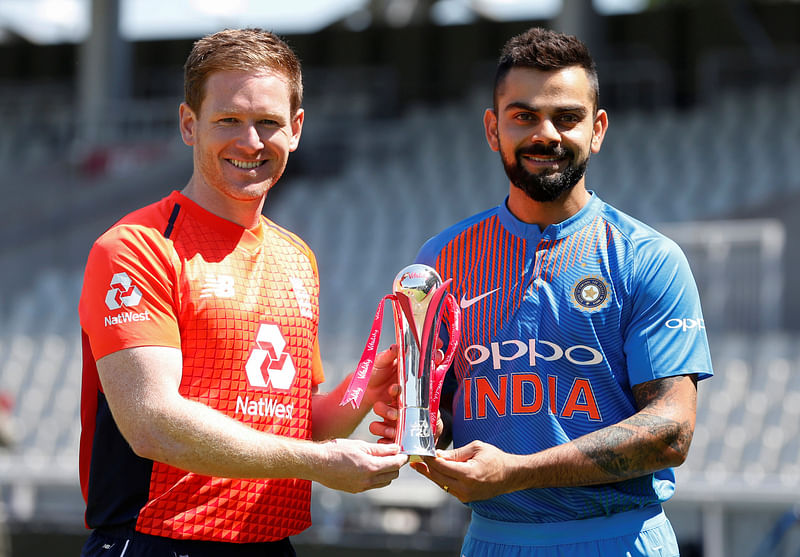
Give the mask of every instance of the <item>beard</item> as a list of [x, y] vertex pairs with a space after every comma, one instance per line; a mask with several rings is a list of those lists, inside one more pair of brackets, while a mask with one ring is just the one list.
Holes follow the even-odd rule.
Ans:
[[[554, 201], [573, 188], [581, 179], [584, 175], [588, 164], [589, 156], [581, 161], [575, 161], [575, 153], [561, 146], [549, 148], [538, 144], [530, 147], [517, 149], [514, 154], [514, 160], [510, 161], [501, 153], [501, 157], [505, 171], [511, 183], [525, 192], [528, 197], [537, 202], [550, 202]], [[563, 171], [550, 174], [546, 173], [533, 174], [524, 168], [522, 158], [525, 154], [530, 155], [551, 156], [559, 158], [568, 157], [567, 167]]]

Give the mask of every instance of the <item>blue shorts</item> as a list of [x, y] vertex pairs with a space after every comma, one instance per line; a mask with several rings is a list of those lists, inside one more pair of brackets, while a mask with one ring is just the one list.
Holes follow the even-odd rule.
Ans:
[[491, 520], [474, 513], [461, 550], [461, 557], [634, 557], [675, 557], [679, 555], [677, 541], [671, 525], [661, 507], [657, 506], [621, 513], [607, 517], [552, 523], [516, 523]]
[[274, 542], [238, 544], [234, 543], [192, 540], [177, 540], [135, 532], [130, 526], [106, 529], [95, 529], [83, 546], [81, 557], [170, 557], [187, 555], [193, 557], [296, 557], [296, 554], [288, 538]]

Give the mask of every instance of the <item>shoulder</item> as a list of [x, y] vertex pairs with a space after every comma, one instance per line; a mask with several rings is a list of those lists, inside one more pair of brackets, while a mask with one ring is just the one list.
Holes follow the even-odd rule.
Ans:
[[[667, 299], [680, 295], [691, 284], [694, 292], [694, 278], [688, 260], [683, 251], [677, 243], [654, 228], [608, 205], [604, 209], [606, 221], [613, 231], [616, 251], [622, 258], [620, 269], [628, 269], [623, 273], [629, 276], [631, 292], [650, 300]], [[670, 292], [670, 296], [664, 296], [665, 292]]]
[[612, 206], [605, 203], [602, 211], [603, 217], [612, 229], [629, 247], [633, 251], [633, 255], [638, 259], [653, 257], [674, 257], [683, 258], [683, 252], [677, 243], [651, 226]]
[[445, 246], [461, 237], [464, 233], [480, 225], [489, 219], [497, 215], [499, 207], [494, 207], [475, 214], [452, 225], [446, 228], [426, 241], [418, 253], [417, 258], [417, 262], [434, 266], [435, 259]]
[[165, 247], [168, 243], [167, 235], [171, 216], [176, 203], [168, 197], [132, 212], [123, 217], [102, 234], [94, 243], [93, 250], [116, 250], [125, 248], [134, 249], [138, 246], [142, 248], [147, 247], [148, 251], [152, 251], [160, 246]]
[[285, 244], [288, 248], [297, 252], [309, 260], [316, 270], [316, 258], [314, 252], [306, 242], [298, 235], [264, 216], [262, 216], [262, 223], [265, 228], [273, 239]]

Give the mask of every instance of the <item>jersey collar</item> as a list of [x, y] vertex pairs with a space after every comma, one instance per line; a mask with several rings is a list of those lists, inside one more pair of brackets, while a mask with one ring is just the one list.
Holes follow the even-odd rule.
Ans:
[[259, 223], [251, 229], [247, 229], [233, 222], [229, 221], [210, 212], [178, 191], [173, 191], [173, 200], [192, 214], [194, 218], [208, 226], [221, 236], [235, 242], [247, 250], [254, 250], [261, 244], [264, 234], [264, 217], [260, 218]]
[[593, 191], [589, 190], [590, 198], [584, 207], [573, 216], [561, 222], [546, 227], [544, 231], [540, 231], [539, 225], [526, 223], [514, 216], [508, 208], [508, 196], [499, 207], [498, 213], [500, 221], [505, 228], [514, 235], [529, 241], [537, 242], [541, 240], [554, 240], [567, 236], [580, 229], [593, 220], [602, 209], [603, 203]]

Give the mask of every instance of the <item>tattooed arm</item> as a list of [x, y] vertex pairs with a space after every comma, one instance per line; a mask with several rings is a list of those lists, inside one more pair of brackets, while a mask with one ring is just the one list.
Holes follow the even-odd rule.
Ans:
[[683, 463], [686, 458], [694, 429], [696, 409], [696, 376], [689, 375], [657, 379], [632, 388], [638, 409], [637, 413], [618, 423], [583, 436], [571, 442], [529, 455], [511, 455], [478, 440], [453, 451], [441, 451], [437, 459], [426, 459], [425, 465], [414, 465], [415, 469], [440, 485], [447, 485], [450, 492], [464, 502], [487, 499], [503, 493], [532, 488], [580, 486], [615, 482], [640, 476]]

